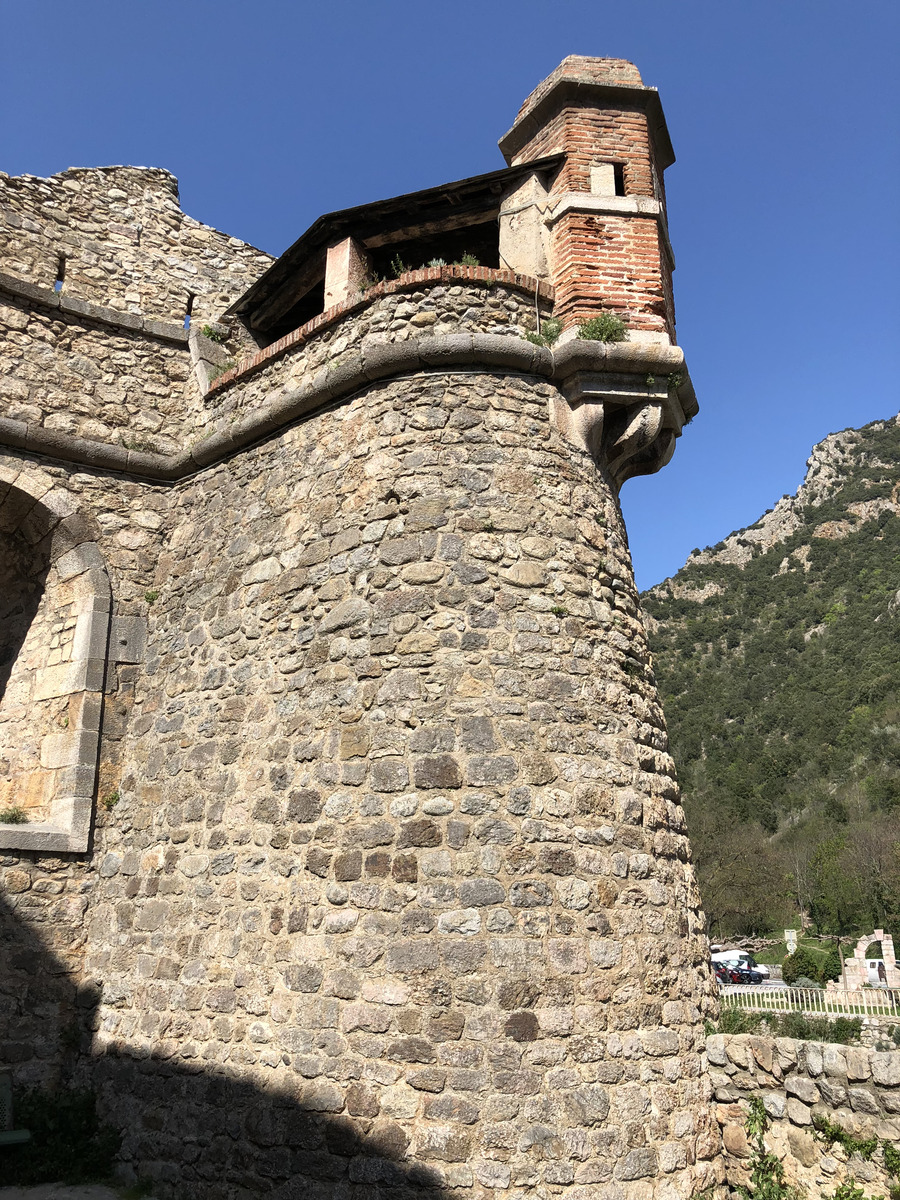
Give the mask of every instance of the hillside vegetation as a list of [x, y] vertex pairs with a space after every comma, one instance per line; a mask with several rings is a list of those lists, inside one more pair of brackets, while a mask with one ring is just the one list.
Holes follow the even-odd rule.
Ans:
[[892, 420], [829, 436], [812, 451], [805, 482], [794, 497], [785, 497], [752, 527], [703, 552], [694, 551], [684, 569], [643, 596], [657, 676], [682, 785], [703, 896], [713, 931], [720, 935], [779, 928], [799, 911], [807, 912], [822, 932], [838, 934], [884, 923], [900, 931], [900, 422]]

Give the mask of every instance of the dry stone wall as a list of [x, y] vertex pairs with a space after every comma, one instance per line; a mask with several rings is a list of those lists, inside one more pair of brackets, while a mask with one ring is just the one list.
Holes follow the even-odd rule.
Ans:
[[761, 1097], [771, 1124], [766, 1137], [767, 1145], [782, 1160], [789, 1181], [803, 1186], [810, 1196], [832, 1195], [837, 1186], [852, 1176], [868, 1194], [888, 1194], [893, 1182], [884, 1168], [883, 1151], [877, 1150], [870, 1160], [848, 1154], [842, 1145], [816, 1137], [812, 1119], [820, 1115], [859, 1140], [878, 1138], [900, 1146], [900, 1052], [879, 1052], [865, 1048], [750, 1035], [714, 1035], [707, 1040], [710, 1077], [716, 1095], [718, 1120], [722, 1128], [728, 1181], [733, 1187], [748, 1183], [747, 1161], [751, 1150], [744, 1130], [748, 1098]]

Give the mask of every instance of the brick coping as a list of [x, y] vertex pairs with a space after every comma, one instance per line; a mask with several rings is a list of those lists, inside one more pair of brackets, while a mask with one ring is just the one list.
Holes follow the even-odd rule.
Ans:
[[367, 289], [359, 297], [331, 307], [263, 349], [245, 358], [212, 381], [207, 391], [207, 396], [251, 375], [292, 349], [308, 342], [316, 333], [365, 308], [381, 297], [413, 290], [428, 284], [476, 283], [506, 286], [530, 296], [535, 295], [552, 304], [555, 298], [555, 289], [542, 280], [507, 270], [454, 264], [406, 272], [394, 280], [383, 280]]

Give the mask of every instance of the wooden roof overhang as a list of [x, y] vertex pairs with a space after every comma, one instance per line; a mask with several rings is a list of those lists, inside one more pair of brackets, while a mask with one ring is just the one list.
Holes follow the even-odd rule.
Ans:
[[540, 159], [439, 186], [323, 215], [274, 262], [270, 268], [227, 311], [225, 316], [239, 316], [250, 329], [264, 335], [276, 327], [307, 292], [324, 278], [327, 247], [351, 236], [371, 250], [486, 223], [499, 217], [502, 198], [522, 179], [535, 172], [549, 173], [561, 165], [566, 155], [559, 153]]

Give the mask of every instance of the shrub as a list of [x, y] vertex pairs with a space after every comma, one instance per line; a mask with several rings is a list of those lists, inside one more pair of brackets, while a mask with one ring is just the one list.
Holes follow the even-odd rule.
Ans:
[[613, 313], [602, 312], [578, 326], [578, 338], [585, 340], [596, 340], [607, 343], [621, 342], [627, 339], [627, 326], [621, 318]]
[[840, 1017], [835, 1019], [807, 1017], [801, 1013], [780, 1014], [749, 1010], [730, 1005], [723, 1008], [714, 1032], [726, 1034], [739, 1034], [763, 1031], [775, 1036], [789, 1037], [799, 1040], [827, 1042], [846, 1045], [859, 1041], [862, 1025], [861, 1017]]
[[757, 1031], [764, 1020], [761, 1013], [745, 1010], [736, 1006], [728, 1006], [722, 1010], [717, 1026], [717, 1032], [724, 1034], [734, 1034], [751, 1033]]
[[525, 338], [533, 344], [552, 347], [558, 339], [562, 331], [562, 323], [559, 319], [548, 318], [541, 324], [541, 332], [530, 332], [525, 334]]
[[821, 990], [821, 986], [817, 980], [805, 975], [799, 975], [793, 982], [792, 986], [804, 989], [812, 989]]
[[[801, 944], [793, 954], [785, 958], [783, 965], [783, 977], [785, 983], [795, 986], [804, 986], [796, 982], [802, 977], [814, 981], [818, 978], [819, 968], [818, 960]], [[816, 986], [815, 982], [811, 986]]]
[[783, 1166], [777, 1156], [768, 1150], [764, 1136], [768, 1128], [769, 1123], [762, 1099], [757, 1096], [750, 1100], [747, 1121], [747, 1133], [752, 1149], [748, 1164], [750, 1175], [750, 1186], [739, 1185], [736, 1190], [743, 1200], [801, 1200], [803, 1192], [787, 1182]]
[[545, 340], [546, 344], [552, 346], [558, 339], [562, 331], [562, 321], [557, 318], [549, 318], [543, 321], [541, 328], [541, 333]]
[[862, 1026], [861, 1018], [852, 1018], [840, 1017], [833, 1020], [823, 1017], [808, 1017], [800, 1013], [789, 1013], [783, 1015], [778, 1022], [778, 1033], [782, 1036], [794, 1038], [799, 1040], [829, 1042], [847, 1045], [859, 1039]]
[[822, 984], [832, 980], [837, 981], [842, 977], [843, 967], [843, 962], [839, 947], [833, 947], [828, 953], [821, 966], [818, 977]]

